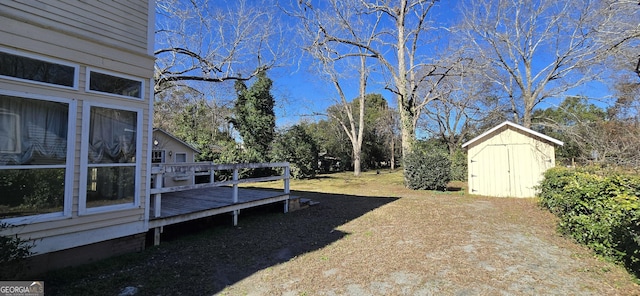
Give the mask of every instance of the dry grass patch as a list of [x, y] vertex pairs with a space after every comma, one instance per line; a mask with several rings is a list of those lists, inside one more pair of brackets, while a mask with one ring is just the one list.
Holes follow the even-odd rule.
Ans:
[[[368, 172], [359, 177], [344, 173], [327, 175], [311, 180], [291, 181], [292, 193], [321, 203], [315, 206], [287, 214], [280, 213], [280, 205], [242, 212], [238, 228], [229, 226], [227, 216], [222, 220], [212, 219], [207, 228], [188, 236], [183, 236], [141, 253], [57, 273], [46, 282], [54, 295], [83, 295], [82, 286], [99, 278], [98, 294], [113, 295], [126, 286], [139, 286], [139, 295], [211, 295], [500, 295], [640, 295], [640, 289], [631, 276], [622, 268], [594, 257], [590, 251], [555, 233], [555, 219], [551, 214], [539, 208], [534, 199], [510, 199], [468, 196], [463, 191], [442, 193], [427, 191], [412, 191], [404, 188], [401, 173], [384, 171], [379, 174]], [[265, 187], [281, 189], [282, 183], [268, 183]], [[181, 233], [196, 226], [191, 225], [173, 230]]]

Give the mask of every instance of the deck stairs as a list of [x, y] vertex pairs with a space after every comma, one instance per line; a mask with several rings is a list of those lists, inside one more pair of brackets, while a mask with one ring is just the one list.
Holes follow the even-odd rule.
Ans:
[[298, 196], [290, 196], [290, 208], [289, 206], [290, 211], [293, 211], [303, 209], [319, 204], [321, 202], [314, 201], [310, 199], [306, 198], [302, 198]]

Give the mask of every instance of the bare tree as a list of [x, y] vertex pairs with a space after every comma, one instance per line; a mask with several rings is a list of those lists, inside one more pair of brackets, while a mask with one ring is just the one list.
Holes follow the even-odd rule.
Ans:
[[613, 17], [601, 26], [600, 37], [599, 41], [607, 46], [605, 64], [612, 69], [609, 85], [615, 90], [616, 102], [607, 109], [608, 122], [601, 127], [601, 137], [595, 137], [591, 136], [589, 140], [597, 142], [592, 145], [601, 150], [607, 150], [603, 155], [606, 162], [640, 171], [640, 116], [640, 21], [640, 2], [636, 0], [606, 0], [603, 6], [613, 12]]
[[315, 32], [313, 44], [317, 46], [337, 49], [336, 55], [346, 52], [350, 55], [364, 56], [375, 59], [387, 79], [385, 87], [396, 96], [402, 137], [402, 149], [403, 155], [409, 154], [415, 141], [416, 123], [425, 105], [435, 97], [431, 96], [418, 96], [418, 89], [426, 79], [434, 78], [437, 82], [439, 78], [447, 75], [447, 65], [441, 65], [427, 49], [427, 43], [436, 41], [430, 33], [435, 31], [429, 20], [430, 13], [438, 1], [434, 0], [402, 0], [398, 1], [382, 0], [349, 0], [340, 2], [339, 8], [349, 7], [354, 14], [359, 14], [362, 21], [369, 24], [380, 24], [372, 34], [354, 36], [344, 32], [341, 28], [349, 25], [350, 19], [335, 18], [330, 22], [320, 16], [323, 7], [317, 8], [308, 1], [299, 1], [300, 15], [306, 22], [308, 27]]
[[545, 0], [536, 1], [522, 0], [480, 0], [478, 1], [465, 1], [462, 6], [466, 38], [475, 45], [476, 58], [486, 61], [490, 66], [491, 71], [486, 71], [486, 79], [500, 88], [507, 98], [515, 121], [530, 127], [534, 108], [543, 101], [596, 78], [599, 73], [593, 65], [600, 61], [606, 46], [597, 39], [603, 24], [607, 24], [615, 13], [608, 10], [602, 1], [581, 0], [569, 1]]
[[[636, 118], [635, 120], [639, 122], [640, 114], [640, 49], [640, 21], [640, 2], [633, 0], [607, 0], [607, 7], [615, 13], [608, 23], [602, 25], [599, 37], [601, 42], [607, 46], [605, 63], [611, 70], [608, 84], [615, 90], [615, 94], [617, 98], [615, 103], [611, 108], [610, 113], [615, 113], [618, 117], [622, 116], [629, 117], [635, 114]], [[628, 114], [624, 114], [625, 109]]]
[[285, 54], [284, 37], [284, 29], [277, 18], [278, 14], [273, 6], [244, 0], [221, 3], [217, 1], [199, 0], [158, 0], [156, 6], [156, 37], [155, 94], [159, 93], [174, 86], [189, 82], [221, 82], [229, 80], [248, 80], [261, 71], [274, 67]]
[[499, 107], [496, 101], [486, 94], [490, 92], [477, 76], [481, 74], [474, 68], [467, 65], [462, 69], [458, 69], [460, 75], [449, 77], [437, 87], [439, 95], [437, 99], [428, 103], [423, 113], [419, 126], [433, 136], [442, 140], [447, 144], [450, 155], [454, 154], [473, 131], [478, 123], [487, 120]]
[[[340, 102], [339, 106], [342, 106], [342, 113], [346, 115], [348, 120], [346, 121], [341, 118], [343, 117], [333, 116], [333, 117], [340, 125], [350, 140], [352, 147], [352, 153], [354, 169], [354, 175], [359, 176], [361, 172], [361, 159], [363, 138], [365, 126], [364, 127], [365, 105], [367, 76], [365, 58], [361, 56], [361, 64], [359, 72], [359, 97], [360, 101], [357, 122], [354, 114], [353, 105], [348, 102], [336, 72], [329, 70], [328, 75], [331, 77], [329, 78], [337, 90]], [[331, 117], [331, 112], [327, 114]]]
[[[607, 52], [609, 59], [605, 61], [616, 70], [615, 72], [621, 72], [625, 82], [630, 81], [633, 83], [640, 84], [640, 54], [637, 47], [640, 46], [640, 22], [637, 21], [640, 17], [640, 2], [636, 0], [603, 0], [603, 6], [613, 14], [611, 18], [606, 19], [606, 23], [601, 24], [600, 28], [599, 41], [607, 46]], [[620, 76], [615, 77], [620, 79]]]
[[393, 109], [386, 106], [383, 112], [383, 116], [377, 121], [376, 132], [376, 136], [383, 138], [389, 148], [388, 157], [390, 167], [391, 171], [395, 169], [396, 157], [396, 143], [399, 142], [398, 137], [400, 133], [400, 130], [397, 112]]
[[[327, 7], [321, 11], [314, 11], [312, 20], [303, 15], [297, 15], [304, 20], [302, 33], [310, 43], [305, 49], [317, 62], [319, 70], [330, 82], [335, 88], [338, 95], [337, 104], [341, 110], [342, 117], [330, 112], [326, 113], [337, 121], [350, 140], [352, 148], [352, 157], [355, 177], [361, 174], [361, 157], [365, 126], [364, 120], [365, 116], [366, 96], [369, 73], [367, 62], [369, 55], [364, 48], [354, 47], [343, 47], [337, 43], [318, 42], [317, 26], [323, 26], [343, 36], [347, 36], [361, 44], [368, 46], [374, 41], [378, 23], [367, 23], [356, 2], [333, 0], [327, 2]], [[348, 83], [357, 76], [359, 110], [353, 110], [354, 104], [351, 104], [346, 96], [343, 85]], [[352, 62], [357, 59], [357, 63]]]
[[609, 164], [618, 167], [640, 171], [640, 155], [638, 152], [640, 148], [640, 123], [616, 120], [603, 120], [595, 122], [581, 121], [576, 121], [574, 125], [561, 127], [562, 132], [566, 137], [570, 138], [580, 151], [579, 159], [584, 163], [590, 163]]

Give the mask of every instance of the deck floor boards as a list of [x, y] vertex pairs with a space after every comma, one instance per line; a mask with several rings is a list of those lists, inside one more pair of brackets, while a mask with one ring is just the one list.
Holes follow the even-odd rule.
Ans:
[[[195, 213], [210, 211], [216, 209], [220, 212], [224, 212], [225, 208], [229, 208], [229, 212], [238, 207], [247, 208], [254, 206], [258, 202], [262, 200], [266, 200], [285, 195], [282, 191], [259, 190], [240, 188], [238, 190], [238, 203], [232, 203], [233, 187], [212, 187], [210, 188], [203, 188], [167, 193], [163, 193], [161, 197], [161, 213], [160, 217], [153, 217], [153, 210], [150, 219], [151, 221], [171, 218], [171, 221], [177, 221], [170, 224], [191, 220], [191, 217], [196, 217]], [[246, 207], [241, 206], [246, 203]]]

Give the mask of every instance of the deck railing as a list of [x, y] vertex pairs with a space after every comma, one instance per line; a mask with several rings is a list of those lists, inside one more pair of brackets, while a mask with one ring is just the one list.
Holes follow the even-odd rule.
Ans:
[[[151, 172], [154, 181], [154, 185], [150, 192], [152, 199], [153, 217], [157, 218], [161, 216], [161, 205], [162, 193], [181, 191], [193, 189], [226, 186], [233, 186], [231, 201], [234, 204], [238, 202], [238, 185], [245, 183], [255, 183], [259, 182], [283, 180], [283, 194], [288, 195], [290, 192], [289, 188], [290, 174], [290, 167], [288, 162], [272, 163], [250, 163], [228, 164], [219, 164], [199, 162], [198, 163], [159, 164], [153, 166]], [[205, 183], [166, 187], [162, 186], [164, 177], [185, 176], [205, 176], [209, 175], [209, 182]], [[283, 168], [283, 175], [240, 179], [239, 174], [240, 170], [247, 169], [260, 169], [262, 168]], [[223, 171], [232, 172], [231, 179], [222, 181], [220, 180], [216, 181], [216, 179]], [[234, 225], [237, 224], [237, 213], [234, 211]], [[288, 209], [288, 199], [285, 203], [285, 213]]]

